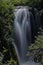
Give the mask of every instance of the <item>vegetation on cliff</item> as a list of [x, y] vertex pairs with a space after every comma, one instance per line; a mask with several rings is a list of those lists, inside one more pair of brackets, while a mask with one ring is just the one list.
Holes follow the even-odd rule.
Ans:
[[[14, 15], [13, 15], [13, 11], [16, 5], [27, 5], [31, 7], [33, 7], [33, 8], [36, 7], [38, 10], [40, 10], [40, 15], [43, 14], [43, 0], [0, 0], [0, 65], [17, 65], [16, 61], [17, 61], [17, 57], [16, 57], [16, 54], [13, 48], [13, 46], [12, 46], [12, 41], [13, 39], [12, 39], [12, 33], [13, 33], [13, 21], [14, 21]], [[31, 50], [36, 49], [37, 50], [37, 49], [43, 49], [43, 35], [40, 36], [38, 36], [38, 38], [36, 39], [35, 44], [33, 44], [30, 47]], [[36, 50], [35, 53], [36, 53]], [[42, 15], [43, 16], [43, 15]]]

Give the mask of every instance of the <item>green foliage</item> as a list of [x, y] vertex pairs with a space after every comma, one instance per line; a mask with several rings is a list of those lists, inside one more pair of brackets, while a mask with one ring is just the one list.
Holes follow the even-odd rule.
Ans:
[[5, 0], [2, 2], [5, 2], [4, 6], [5, 5], [7, 4], [5, 3], [9, 4], [12, 8], [12, 6], [17, 5], [26, 5], [38, 8], [39, 9], [43, 9], [43, 0]]
[[32, 45], [28, 48], [31, 50], [32, 48], [32, 50], [37, 49], [43, 49], [43, 36], [41, 35], [39, 35], [37, 39], [36, 37], [36, 40], [34, 44], [30, 44]]
[[[11, 35], [12, 31], [11, 33], [12, 29], [13, 17], [12, 4], [10, 2], [6, 2], [7, 0], [4, 1], [2, 0], [0, 6], [0, 16], [1, 14], [0, 18], [0, 22], [1, 34], [3, 34], [3, 39], [4, 39], [8, 42], [10, 43], [12, 39], [11, 40]], [[8, 37], [8, 35], [9, 35], [9, 36]], [[1, 35], [1, 37], [2, 37], [2, 36]], [[10, 40], [10, 41], [9, 42], [9, 40]]]
[[12, 3], [15, 5], [23, 5], [21, 4], [25, 5], [27, 5], [25, 4], [29, 1], [27, 0], [12, 0]]
[[17, 65], [16, 61], [14, 60], [12, 59], [14, 58], [10, 58], [10, 60], [5, 63], [2, 63], [3, 57], [4, 56], [0, 51], [0, 65]]
[[[1, 59], [3, 59], [3, 61], [7, 62], [10, 56], [11, 57], [15, 55], [15, 51], [13, 51], [13, 47], [12, 47], [12, 40], [14, 40], [12, 39], [12, 33], [13, 33], [13, 9], [14, 9], [14, 4], [12, 4], [11, 0], [0, 0], [0, 52], [2, 52], [0, 58], [1, 61], [0, 61], [0, 65], [15, 65], [15, 59], [14, 62], [13, 62], [14, 64], [11, 63], [11, 62], [8, 62], [7, 64], [3, 64]], [[12, 55], [11, 50], [14, 54]], [[5, 59], [6, 57], [8, 57], [8, 59]], [[2, 57], [2, 55], [4, 56]], [[9, 54], [9, 57], [8, 54]], [[4, 51], [3, 50], [4, 50]], [[13, 59], [13, 58], [12, 58]], [[4, 59], [5, 59], [5, 60]], [[5, 61], [6, 60], [6, 61]]]
[[14, 5], [27, 5], [33, 7], [35, 7], [39, 9], [43, 9], [43, 0], [11, 0]]
[[28, 49], [31, 51], [29, 54], [27, 53], [28, 56], [32, 56], [34, 61], [37, 62], [41, 62], [42, 65], [43, 65], [43, 50], [42, 52], [43, 48], [43, 30], [41, 28], [41, 32], [37, 32], [41, 34], [37, 36], [35, 42], [36, 43], [31, 44]]
[[9, 47], [10, 49], [10, 44], [12, 44], [12, 38], [13, 26], [13, 6], [12, 2], [9, 1], [11, 0], [0, 0], [0, 46], [1, 44], [0, 48], [2, 46], [3, 48], [3, 46], [7, 48]]

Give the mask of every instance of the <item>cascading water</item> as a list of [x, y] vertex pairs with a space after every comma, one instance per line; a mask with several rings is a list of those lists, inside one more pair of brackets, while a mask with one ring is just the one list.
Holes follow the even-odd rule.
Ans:
[[[27, 49], [31, 42], [31, 28], [30, 17], [30, 13], [27, 7], [21, 7], [23, 6], [20, 7], [16, 9], [15, 10], [14, 14], [15, 14], [14, 27], [14, 44], [13, 44], [15, 48], [17, 55], [19, 63], [19, 65], [36, 65], [38, 64], [32, 61], [28, 59], [30, 58], [26, 55], [28, 51]], [[28, 61], [28, 62], [27, 63], [27, 61]]]

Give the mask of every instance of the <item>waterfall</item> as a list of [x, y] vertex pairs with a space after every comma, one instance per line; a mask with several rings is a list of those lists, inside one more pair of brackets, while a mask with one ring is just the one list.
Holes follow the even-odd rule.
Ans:
[[[14, 25], [14, 43], [13, 44], [15, 48], [19, 62], [19, 65], [37, 65], [37, 63], [30, 61], [29, 62], [29, 57], [26, 55], [28, 51], [28, 47], [31, 43], [32, 38], [30, 37], [32, 37], [31, 33], [32, 35], [31, 30], [31, 26], [30, 17], [30, 13], [28, 7], [24, 7], [20, 6], [22, 7], [17, 7], [17, 9], [15, 9], [14, 16], [15, 14]], [[27, 63], [27, 61], [28, 61], [28, 62]]]

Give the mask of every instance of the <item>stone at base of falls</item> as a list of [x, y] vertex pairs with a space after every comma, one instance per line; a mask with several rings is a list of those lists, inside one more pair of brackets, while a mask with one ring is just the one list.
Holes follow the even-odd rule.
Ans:
[[39, 65], [41, 63], [37, 63], [33, 61], [27, 61], [29, 62], [21, 63], [19, 64], [21, 65]]

